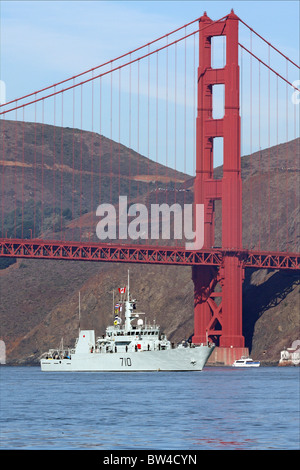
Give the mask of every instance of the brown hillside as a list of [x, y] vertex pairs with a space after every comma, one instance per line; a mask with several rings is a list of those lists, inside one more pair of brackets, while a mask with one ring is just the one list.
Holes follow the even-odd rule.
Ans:
[[[43, 199], [45, 207], [55, 204], [60, 205], [61, 197], [61, 185], [63, 185], [63, 209], [74, 207], [73, 218], [78, 217], [80, 207], [82, 213], [94, 211], [101, 202], [117, 203], [119, 194], [114, 190], [120, 185], [120, 194], [130, 194], [131, 199], [146, 191], [149, 183], [157, 180], [165, 182], [176, 181], [180, 183], [187, 177], [182, 174], [150, 160], [134, 151], [101, 135], [77, 129], [61, 128], [48, 125], [10, 121], [2, 121], [0, 131], [2, 145], [0, 159], [4, 174], [3, 195], [5, 202], [4, 207], [6, 214], [15, 208], [15, 202], [12, 196], [14, 190], [17, 195], [17, 208], [21, 205], [23, 196], [25, 204], [35, 196], [36, 201]], [[94, 203], [91, 208], [92, 199]]]
[[[53, 206], [53, 181], [57, 190], [55, 200], [60, 202], [60, 174], [63, 167], [64, 209], [73, 209], [71, 218], [64, 219], [65, 235], [78, 237], [80, 226], [82, 239], [93, 237], [90, 228], [94, 226], [90, 194], [95, 203], [108, 202], [111, 192], [113, 204], [117, 202], [116, 193], [110, 191], [110, 183], [119, 170], [119, 157], [122, 164], [120, 185], [124, 195], [130, 190], [130, 200], [148, 203], [166, 201], [183, 203], [193, 202], [193, 192], [179, 191], [180, 188], [192, 189], [193, 179], [153, 162], [102, 136], [70, 129], [56, 128], [55, 151], [56, 163], [53, 165], [54, 143], [52, 126], [44, 126], [44, 144], [43, 157], [41, 152], [42, 132], [41, 126], [30, 123], [24, 123], [24, 154], [16, 155], [14, 143], [16, 129], [19, 140], [23, 124], [6, 121], [4, 135], [4, 155], [0, 155], [3, 171], [1, 181], [4, 198], [5, 224], [9, 227], [8, 219], [15, 206], [14, 190], [25, 176], [24, 196], [29, 208], [33, 198], [34, 173], [43, 173], [44, 181], [43, 193], [44, 205]], [[100, 335], [112, 316], [112, 291], [126, 281], [128, 265], [85, 262], [68, 262], [37, 260], [19, 260], [0, 272], [0, 315], [1, 337], [7, 345], [7, 362], [12, 363], [34, 362], [45, 349], [58, 346], [62, 336], [65, 344], [73, 345], [78, 331], [78, 292], [81, 291], [81, 328], [95, 328]], [[295, 251], [299, 242], [299, 139], [242, 158], [243, 196], [243, 242], [245, 247], [256, 247], [286, 250]], [[278, 361], [280, 350], [299, 337], [299, 277], [294, 273], [286, 273], [263, 270], [257, 271], [247, 270], [243, 289], [244, 331], [246, 342], [254, 357], [269, 362]], [[172, 341], [176, 342], [193, 334], [193, 287], [190, 268], [165, 266], [130, 265], [132, 292], [138, 298], [139, 311], [145, 311], [148, 319], [157, 321]], [[80, 139], [86, 158], [82, 160], [82, 191], [86, 198], [80, 198], [80, 155], [76, 149], [73, 167], [73, 140]], [[221, 245], [220, 215], [222, 206], [216, 202], [216, 247]], [[41, 200], [41, 187], [36, 184], [35, 193], [36, 202]], [[63, 165], [61, 159], [61, 135], [63, 135]], [[215, 169], [216, 176], [221, 177], [222, 167]], [[54, 233], [48, 228], [47, 236], [52, 237]], [[19, 190], [17, 197], [19, 203], [22, 194]], [[62, 236], [58, 229], [54, 236]], [[154, 189], [154, 181], [160, 182]]]

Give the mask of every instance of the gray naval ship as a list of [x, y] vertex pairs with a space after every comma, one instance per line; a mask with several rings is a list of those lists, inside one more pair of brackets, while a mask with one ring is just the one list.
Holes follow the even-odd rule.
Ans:
[[[86, 371], [105, 372], [174, 371], [201, 371], [216, 346], [212, 343], [196, 345], [187, 342], [183, 342], [175, 347], [170, 342], [155, 323], [148, 325], [142, 317], [146, 314], [136, 312], [136, 300], [131, 297], [129, 289], [129, 272], [128, 274], [128, 286], [118, 290], [121, 294], [121, 300], [117, 304], [114, 311], [115, 315], [113, 325], [106, 328], [105, 336], [95, 338], [95, 330], [79, 330], [79, 336], [76, 341], [74, 348], [63, 348], [62, 343], [59, 348], [50, 350], [42, 355], [40, 362], [42, 371], [61, 372], [71, 371], [76, 372]], [[124, 313], [124, 325], [122, 319]]]

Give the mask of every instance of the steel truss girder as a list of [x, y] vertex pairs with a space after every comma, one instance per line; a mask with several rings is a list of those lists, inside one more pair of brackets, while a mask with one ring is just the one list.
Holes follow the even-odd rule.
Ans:
[[120, 262], [150, 264], [182, 265], [187, 266], [222, 266], [226, 256], [234, 256], [240, 259], [243, 268], [254, 268], [300, 270], [300, 254], [294, 253], [261, 252], [244, 250], [233, 250], [209, 249], [197, 251], [187, 250], [181, 247], [163, 246], [129, 245], [121, 245], [74, 242], [68, 242], [33, 239], [5, 239], [0, 239], [0, 257], [67, 260], [111, 262]]

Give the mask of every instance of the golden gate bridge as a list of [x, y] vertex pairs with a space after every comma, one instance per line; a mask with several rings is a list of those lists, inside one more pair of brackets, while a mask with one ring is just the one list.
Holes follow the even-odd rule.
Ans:
[[[23, 258], [156, 264], [191, 266], [194, 285], [194, 343], [201, 343], [208, 337], [220, 347], [242, 351], [245, 345], [242, 333], [242, 287], [245, 268], [299, 270], [298, 229], [299, 213], [299, 81], [292, 81], [299, 73], [299, 66], [232, 12], [215, 22], [206, 14], [159, 38], [94, 68], [1, 105], [1, 197], [0, 256], [4, 258]], [[105, 242], [96, 238], [96, 209], [100, 203], [110, 203], [117, 208], [119, 196], [127, 194], [129, 202], [145, 204], [148, 209], [152, 203], [185, 204], [190, 203], [204, 205], [204, 244], [201, 250], [186, 250], [183, 240], [144, 240], [142, 233], [136, 242], [121, 239]], [[216, 100], [216, 93], [221, 88], [221, 107]], [[223, 168], [216, 172], [217, 156]], [[188, 168], [196, 177], [187, 176]], [[216, 39], [223, 40], [218, 49]], [[241, 151], [248, 156], [241, 159]]]

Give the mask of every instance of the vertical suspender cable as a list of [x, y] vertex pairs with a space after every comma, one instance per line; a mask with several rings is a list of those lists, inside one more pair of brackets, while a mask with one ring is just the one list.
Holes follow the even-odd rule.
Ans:
[[[253, 165], [253, 158], [252, 154], [253, 150], [252, 143], [252, 131], [253, 133], [252, 124], [253, 113], [252, 102], [252, 90], [253, 92], [252, 85], [253, 87], [252, 80], [253, 71], [252, 68], [252, 54], [250, 57], [250, 247], [252, 248], [253, 226], [253, 191], [252, 184], [253, 177], [252, 179]], [[252, 53], [252, 31], [250, 31], [250, 49]], [[260, 211], [260, 207], [258, 205], [258, 211]]]
[[[75, 88], [73, 88], [73, 132], [72, 153], [72, 163], [73, 167], [72, 176], [72, 219], [74, 222], [75, 216], [74, 198], [75, 194], [74, 192], [75, 190]], [[74, 240], [74, 231], [75, 225], [73, 221], [72, 228], [72, 240]], [[73, 86], [74, 84], [74, 78], [73, 80]]]
[[132, 108], [131, 110], [132, 105], [131, 100], [131, 80], [132, 76], [131, 71], [132, 73], [131, 58], [131, 53], [130, 56], [129, 75], [129, 155], [128, 170], [129, 182], [128, 201], [130, 201], [131, 191], [131, 122], [132, 116], [131, 117]]
[[[90, 220], [92, 225], [93, 221], [93, 213], [94, 209], [93, 205], [94, 191], [94, 80], [92, 80], [92, 99], [91, 108], [92, 117], [91, 115], [92, 125], [92, 133], [91, 152], [91, 156], [90, 154], [91, 162], [91, 212], [91, 216]], [[92, 226], [88, 232], [92, 232]], [[92, 75], [93, 77], [93, 73], [92, 71]]]
[[101, 131], [102, 133], [102, 121], [101, 123], [102, 114], [101, 109], [102, 111], [102, 77], [100, 77], [99, 86], [100, 90], [100, 94], [99, 113], [99, 135], [100, 133], [99, 142], [99, 200], [98, 204], [101, 204], [101, 166], [102, 148], [102, 143], [103, 141]]
[[63, 101], [64, 93], [61, 94], [62, 98], [62, 100], [61, 107], [62, 105], [61, 114], [61, 194], [60, 209], [61, 229], [61, 239], [63, 235], [63, 228], [64, 230], [63, 223], [63, 174], [64, 170], [63, 161]]
[[[184, 203], [185, 205], [186, 193], [186, 146], [187, 140], [186, 136], [187, 116], [186, 111], [187, 105], [187, 53], [187, 41], [185, 37], [184, 44], [185, 49], [184, 54], [184, 172], [185, 176], [184, 183]], [[185, 29], [185, 36], [186, 34], [186, 27]]]
[[[25, 130], [24, 129], [25, 125], [24, 108], [23, 108], [22, 127], [22, 223], [21, 234], [21, 238], [24, 238], [23, 227], [24, 229], [24, 134]], [[34, 206], [34, 213], [35, 211], [35, 205]], [[35, 185], [35, 180], [34, 182], [34, 187]], [[31, 230], [31, 234], [32, 236], [32, 232]], [[34, 202], [35, 203], [35, 199]]]
[[297, 106], [295, 104], [294, 106], [294, 158], [294, 169], [293, 173], [294, 179], [294, 228], [294, 241], [293, 252], [297, 252], [298, 247], [297, 246], [297, 231], [296, 226], [297, 203], [297, 190], [299, 191], [297, 184], [298, 177], [297, 168], [297, 157], [296, 155], [297, 149], [296, 134], [297, 136], [296, 129], [296, 110]]
[[[53, 215], [52, 213], [53, 221], [53, 240], [55, 237], [55, 200], [56, 202], [55, 193], [56, 187], [55, 183], [56, 167], [56, 120], [56, 96], [54, 93], [54, 115], [53, 136]], [[54, 90], [56, 90], [56, 87], [54, 87]]]
[[40, 232], [41, 232], [41, 236], [42, 238], [43, 228], [44, 208], [44, 187], [43, 189], [44, 183], [44, 99], [42, 102], [42, 148], [41, 153], [42, 151], [41, 160], [42, 158], [41, 178], [41, 225]]
[[79, 223], [80, 227], [80, 240], [81, 242], [82, 230], [82, 145], [83, 137], [82, 133], [83, 123], [83, 89], [81, 84], [80, 88], [81, 98], [81, 112], [80, 119], [81, 119], [80, 130], [80, 179], [79, 198], [80, 204], [79, 202], [80, 209], [79, 213], [80, 221]]
[[120, 155], [121, 137], [121, 69], [119, 69], [119, 135], [118, 154], [118, 194], [120, 197], [120, 169], [121, 171], [120, 164]]
[[137, 167], [136, 171], [137, 179], [137, 202], [139, 202], [139, 153], [139, 134], [140, 106], [140, 62], [139, 60], [137, 64], [138, 68], [138, 72], [137, 97]]
[[[271, 226], [271, 222], [270, 199], [271, 198], [270, 191], [270, 157], [270, 125], [270, 68], [268, 70], [268, 244], [267, 246], [269, 251], [270, 249]], [[268, 60], [269, 68], [270, 66], [270, 46], [268, 46]]]
[[[175, 95], [174, 100], [174, 149], [174, 165], [175, 173], [177, 170], [177, 138], [176, 140], [177, 132], [177, 43], [175, 43], [175, 62], [174, 66], [175, 70], [175, 74], [174, 95]], [[176, 203], [177, 197], [177, 181], [175, 178], [174, 191], [174, 203]]]
[[3, 120], [1, 120], [2, 136], [2, 160], [3, 164], [2, 166], [3, 170], [2, 175], [2, 198], [1, 196], [2, 206], [1, 208], [2, 212], [2, 238], [6, 237], [6, 235], [4, 232], [4, 206], [5, 200], [4, 196], [5, 192], [4, 190], [4, 186], [5, 178], [4, 180], [5, 166], [5, 116], [3, 116]]
[[[289, 194], [288, 189], [289, 191], [288, 182], [288, 172], [289, 162], [288, 149], [289, 151], [288, 144], [288, 85], [286, 82], [286, 251], [290, 250], [289, 249], [289, 205], [288, 198]], [[288, 62], [286, 59], [286, 78], [288, 81]]]
[[[17, 114], [17, 110], [16, 108], [15, 125], [15, 154], [14, 183], [15, 188], [14, 189], [15, 204], [14, 217], [14, 236], [16, 239], [17, 235], [16, 233], [17, 221], [17, 180], [16, 176], [17, 158], [17, 143], [18, 127]], [[17, 100], [16, 102], [16, 107], [17, 105]]]
[[[150, 195], [150, 179], [149, 175], [150, 157], [150, 56], [148, 55], [148, 86], [147, 107], [148, 116], [147, 125], [147, 146], [148, 152], [147, 150], [148, 164], [148, 177], [147, 198], [147, 205], [148, 213], [149, 215], [150, 205], [150, 199], [149, 201]], [[149, 54], [150, 49], [150, 45], [148, 45], [148, 53]]]
[[[113, 86], [113, 81], [112, 83], [113, 75], [111, 71], [110, 76], [110, 163], [109, 167], [110, 175], [110, 202], [112, 205], [112, 185], [113, 165], [113, 158], [112, 139], [112, 132], [113, 112], [113, 94], [112, 90]], [[112, 68], [112, 61], [111, 63], [111, 70]]]
[[159, 119], [158, 106], [158, 53], [156, 53], [156, 182], [155, 180], [156, 188], [156, 203], [157, 205], [158, 195], [157, 190], [158, 192], [157, 183], [158, 161], [158, 123]]
[[278, 124], [278, 77], [277, 75], [276, 86], [276, 215], [277, 219], [276, 234], [276, 250], [279, 251], [279, 166], [278, 143], [279, 145], [278, 134], [279, 131]]
[[259, 122], [258, 126], [259, 138], [258, 137], [259, 143], [259, 184], [258, 195], [259, 199], [258, 206], [258, 216], [259, 234], [259, 238], [258, 242], [259, 250], [261, 249], [261, 209], [262, 211], [261, 204], [261, 190], [262, 192], [261, 185], [261, 126], [261, 89], [260, 68], [260, 61], [258, 65], [259, 67], [259, 116], [258, 118]]
[[[37, 122], [36, 115], [36, 107], [37, 105], [35, 101], [35, 115], [34, 134], [34, 210], [33, 229], [33, 236], [35, 239], [36, 235], [36, 151], [37, 141], [37, 137], [36, 120]], [[24, 154], [24, 128], [23, 130], [23, 156]], [[24, 187], [24, 183], [23, 181], [23, 185]], [[23, 110], [24, 112], [24, 107]], [[23, 116], [24, 118], [24, 113]], [[23, 195], [22, 198], [23, 200]]]
[[[165, 155], [166, 161], [166, 180], [165, 185], [166, 191], [165, 190], [166, 201], [165, 201], [167, 204], [168, 196], [168, 50], [169, 48], [167, 46], [166, 51], [166, 144], [165, 142], [166, 148], [166, 157]], [[168, 35], [166, 38], [166, 42], [168, 45]]]

